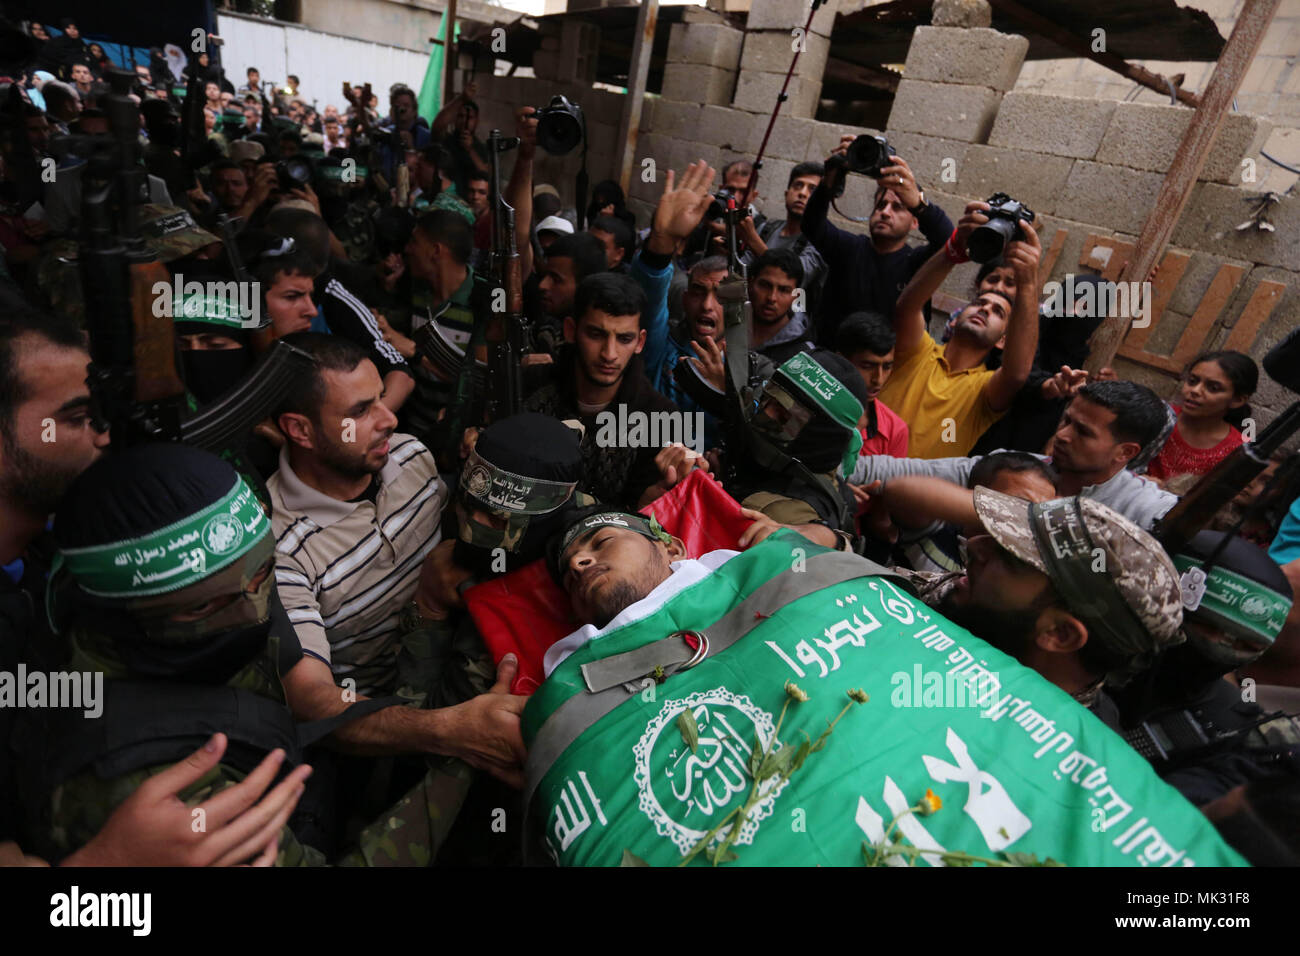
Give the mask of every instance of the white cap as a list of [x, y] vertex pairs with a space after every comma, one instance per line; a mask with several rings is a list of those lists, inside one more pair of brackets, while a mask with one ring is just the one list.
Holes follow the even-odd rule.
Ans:
[[537, 231], [539, 234], [543, 232], [555, 232], [565, 234], [573, 234], [575, 231], [574, 225], [567, 220], [557, 215], [553, 215], [545, 218], [537, 225]]

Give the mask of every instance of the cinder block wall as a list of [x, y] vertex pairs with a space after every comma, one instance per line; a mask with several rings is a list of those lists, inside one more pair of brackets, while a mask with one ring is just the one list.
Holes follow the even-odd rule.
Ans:
[[[915, 32], [885, 135], [915, 171], [930, 200], [939, 203], [955, 222], [967, 202], [1003, 190], [1029, 205], [1038, 214], [1038, 232], [1046, 250], [1058, 229], [1067, 230], [1065, 244], [1050, 279], [1081, 271], [1080, 253], [1090, 233], [1133, 242], [1153, 207], [1161, 182], [1193, 112], [1186, 107], [1067, 96], [1018, 89], [1027, 40], [984, 28], [922, 27]], [[1246, 113], [1229, 115], [1174, 234], [1171, 248], [1188, 253], [1192, 259], [1147, 348], [1169, 355], [1221, 264], [1235, 264], [1247, 270], [1204, 343], [1207, 348], [1221, 345], [1261, 280], [1281, 281], [1287, 288], [1250, 351], [1257, 359], [1300, 321], [1300, 198], [1290, 197], [1272, 209], [1275, 232], [1237, 231], [1252, 209], [1257, 185], [1243, 181], [1243, 159], [1256, 157], [1272, 125]], [[789, 59], [796, 6], [782, 0], [755, 0], [741, 44], [736, 86], [730, 110], [665, 83], [664, 97], [648, 97], [636, 157], [654, 159], [659, 174], [654, 182], [632, 181], [630, 204], [646, 224], [663, 185], [662, 171], [702, 157], [718, 168], [735, 158], [754, 158]], [[759, 207], [771, 215], [783, 215], [782, 194], [789, 171], [799, 160], [823, 160], [844, 133], [880, 132], [816, 122], [808, 91], [818, 86], [825, 61], [817, 40], [830, 34], [829, 16], [821, 11], [800, 60], [788, 99], [770, 138], [761, 175]], [[668, 54], [689, 56], [690, 68], [729, 66], [739, 31], [687, 23]], [[857, 216], [869, 213], [875, 182], [852, 175], [839, 207]], [[1172, 375], [1120, 359], [1120, 372], [1170, 395], [1176, 386]], [[1291, 401], [1289, 395], [1264, 377], [1253, 404], [1264, 422]], [[969, 297], [976, 268], [973, 264], [956, 268], [943, 291]], [[831, 213], [838, 226], [861, 231], [862, 227]]]

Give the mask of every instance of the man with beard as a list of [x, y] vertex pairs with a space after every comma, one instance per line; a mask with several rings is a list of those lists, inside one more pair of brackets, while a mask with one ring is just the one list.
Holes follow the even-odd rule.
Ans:
[[[53, 526], [59, 549], [51, 576], [48, 606], [51, 623], [70, 646], [67, 670], [97, 675], [96, 713], [71, 708], [33, 708], [24, 713], [25, 734], [16, 741], [24, 766], [24, 801], [38, 850], [54, 859], [75, 850], [93, 836], [110, 812], [165, 764], [185, 756], [220, 726], [233, 744], [211, 772], [177, 789], [183, 803], [206, 802], [200, 830], [225, 826], [238, 793], [226, 794], [269, 753], [273, 759], [256, 772], [263, 782], [281, 769], [287, 773], [289, 797], [300, 791], [311, 770], [305, 749], [331, 725], [301, 731], [286, 706], [281, 679], [302, 655], [275, 591], [274, 543], [268, 518], [252, 489], [230, 467], [209, 453], [174, 443], [149, 443], [118, 451], [93, 465], [72, 485]], [[450, 824], [445, 799], [458, 781], [454, 772], [437, 767], [422, 769], [413, 788], [360, 833], [357, 849], [342, 855], [328, 848], [328, 792], [308, 787], [296, 818], [292, 800], [248, 815], [226, 833], [226, 863], [278, 855], [279, 865], [319, 865], [332, 857], [344, 865], [424, 865], [436, 855]], [[395, 709], [399, 699], [364, 704], [332, 723]]]
[[[422, 565], [441, 539], [440, 523], [448, 492], [427, 449], [411, 436], [395, 434], [396, 418], [381, 401], [383, 387], [377, 369], [360, 347], [341, 338], [308, 333], [287, 340], [315, 356], [317, 366], [305, 376], [274, 418], [287, 439], [277, 472], [268, 483], [274, 510], [277, 587], [303, 648], [303, 657], [284, 678], [288, 703], [301, 720], [321, 719], [339, 714], [350, 699], [403, 690], [414, 700], [424, 703], [436, 689], [410, 686], [405, 660], [403, 612], [413, 603], [414, 619], [430, 617], [417, 592]], [[509, 782], [516, 780], [521, 756], [517, 716], [523, 701], [504, 694], [517, 666], [513, 660], [503, 662], [494, 692], [432, 711], [392, 708], [364, 717], [335, 732], [335, 742], [358, 754], [435, 754], [458, 757]]]
[[86, 381], [89, 358], [81, 331], [67, 323], [34, 313], [15, 315], [0, 321], [0, 561], [7, 573], [0, 583], [17, 582], [27, 576], [32, 584], [40, 581], [43, 569], [19, 561], [45, 529], [50, 515], [72, 481], [108, 448], [109, 434], [92, 424], [91, 401]]
[[[819, 342], [832, 343], [840, 319], [855, 311], [866, 310], [892, 315], [901, 292], [928, 258], [941, 249], [953, 230], [952, 222], [940, 207], [927, 203], [907, 162], [896, 156], [890, 157], [891, 166], [884, 167], [878, 180], [867, 236], [839, 229], [829, 222], [830, 204], [847, 175], [844, 155], [854, 137], [847, 134], [825, 164], [825, 174], [811, 195], [804, 210], [801, 228], [826, 262], [827, 278], [818, 318]], [[911, 230], [919, 229], [927, 241], [925, 246], [908, 246], [906, 240]]]
[[1118, 709], [1102, 688], [1120, 688], [1152, 665], [1159, 653], [1181, 641], [1182, 603], [1177, 570], [1158, 542], [1128, 519], [1090, 498], [1079, 496], [1034, 502], [978, 487], [973, 492], [975, 510], [986, 533], [968, 538], [966, 572], [933, 573], [907, 572], [921, 599], [944, 615], [1033, 669], [1118, 729]]
[[[1165, 404], [1149, 388], [1129, 381], [1100, 381], [1082, 386], [1068, 404], [1055, 436], [1052, 457], [1036, 456], [1050, 462], [1057, 474], [1057, 491], [1063, 495], [1079, 495], [1097, 500], [1148, 531], [1178, 501], [1177, 497], [1135, 474], [1132, 469], [1161, 446], [1168, 422]], [[969, 477], [982, 456], [925, 460], [874, 455], [859, 458], [849, 483], [861, 485], [905, 475], [922, 475], [943, 480], [931, 487], [930, 495], [966, 496], [965, 509], [970, 509]], [[943, 484], [964, 486], [944, 491]]]
[[[1178, 631], [1178, 587], [1160, 547], [1136, 528], [1098, 527], [1088, 502], [1090, 542], [1107, 554], [1115, 579], [1096, 607], [1047, 607], [1039, 620], [1012, 619], [1004, 644], [1025, 628], [1067, 663], [1042, 662], [1016, 640], [1020, 661], [924, 609], [883, 569], [857, 555], [832, 552], [784, 528], [746, 551], [714, 550], [695, 558], [652, 520], [601, 505], [575, 513], [551, 546], [551, 572], [567, 592], [579, 628], [550, 646], [543, 659], [547, 679], [531, 697], [522, 719], [527, 752], [525, 795], [552, 855], [563, 865], [612, 865], [631, 852], [651, 865], [851, 865], [890, 846], [942, 866], [951, 847], [1034, 852], [1073, 865], [1154, 863], [1123, 854], [1118, 841], [1096, 838], [1096, 802], [1067, 772], [1036, 774], [1046, 750], [1087, 752], [1126, 799], [1126, 809], [1172, 837], [1168, 855], [1242, 862], [1223, 849], [1204, 818], [1160, 784], [1148, 764], [1051, 683], [1087, 696], [1093, 679], [1123, 672]], [[932, 668], [964, 671], [984, 688], [963, 699], [958, 693], [900, 700], [897, 678]], [[756, 805], [758, 818], [782, 819], [795, 807], [806, 808], [811, 828], [756, 826], [725, 836], [727, 823], [739, 828]], [[1015, 602], [1029, 604], [1053, 583], [1032, 567], [1040, 581], [1003, 574]], [[968, 814], [924, 813], [939, 801], [961, 804], [977, 781], [980, 795]], [[1093, 578], [1091, 551], [1049, 560]], [[1057, 546], [1072, 544], [1058, 511], [1047, 513], [1049, 532]], [[922, 825], [891, 842], [890, 815]], [[885, 776], [914, 763], [911, 783]], [[1095, 669], [1078, 664], [1085, 647], [1096, 657]], [[812, 732], [831, 726], [821, 738], [799, 737], [801, 725]], [[907, 814], [927, 786], [921, 814]], [[799, 773], [780, 774], [790, 757]], [[1109, 620], [1120, 610], [1132, 620]], [[763, 780], [777, 777], [765, 795]]]
[[[1008, 243], [1003, 260], [1015, 271], [1018, 286], [1014, 304], [1003, 295], [986, 290], [959, 315], [948, 343], [941, 346], [927, 333], [924, 307], [956, 263], [964, 260], [965, 240], [977, 226], [987, 221], [984, 202], [969, 203], [948, 245], [928, 259], [900, 295], [893, 314], [897, 338], [894, 370], [880, 397], [908, 423], [911, 430], [910, 452], [915, 457], [934, 458], [967, 453], [981, 434], [1010, 408], [1016, 395], [1028, 379], [1037, 345], [1040, 243], [1028, 223], [1021, 224], [1025, 239]], [[995, 372], [984, 364], [991, 350], [1006, 338], [1001, 366]]]

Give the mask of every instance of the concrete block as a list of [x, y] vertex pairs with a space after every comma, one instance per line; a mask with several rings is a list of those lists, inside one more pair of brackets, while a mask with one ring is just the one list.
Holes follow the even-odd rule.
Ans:
[[559, 77], [560, 63], [560, 52], [538, 50], [533, 57], [533, 68], [536, 75], [539, 79], [555, 79]]
[[937, 26], [972, 28], [986, 28], [990, 26], [992, 18], [991, 5], [985, 0], [935, 0], [932, 9], [932, 23]]
[[[784, 74], [756, 72], [741, 70], [732, 106], [754, 113], [769, 114], [776, 103], [785, 79]], [[786, 91], [788, 98], [782, 106], [781, 115], [811, 118], [815, 113], [821, 86], [821, 78], [792, 77]]]
[[687, 63], [736, 70], [745, 36], [744, 31], [720, 24], [689, 23], [673, 23], [671, 27], [666, 63]]
[[664, 99], [660, 99], [655, 108], [655, 124], [654, 131], [662, 135], [683, 137], [695, 135], [700, 128], [701, 106], [697, 103], [688, 103]]
[[1028, 206], [1037, 214], [1054, 214], [1075, 159], [1030, 153], [998, 147], [970, 145], [963, 161], [958, 164], [958, 184], [961, 192], [985, 198], [996, 192], [1004, 192]]
[[1163, 178], [1161, 174], [1134, 170], [1130, 168], [1079, 160], [1072, 167], [1056, 209], [1058, 215], [1117, 231], [1139, 233], [1152, 209]]
[[662, 96], [668, 100], [718, 105], [730, 105], [737, 75], [731, 70], [693, 64], [667, 63], [663, 73]]
[[787, 160], [765, 157], [760, 174], [756, 207], [768, 217], [785, 218], [784, 194], [786, 185], [795, 163]]
[[766, 122], [760, 122], [760, 118], [750, 113], [721, 106], [707, 105], [700, 110], [698, 125], [686, 135], [711, 143], [722, 149], [735, 151], [752, 157], [757, 151]]
[[931, 188], [942, 184], [945, 189], [955, 189], [960, 181], [968, 151], [973, 148], [968, 142], [912, 133], [890, 131], [886, 137], [897, 154], [909, 164], [920, 186], [927, 190], [927, 199]]
[[603, 154], [612, 156], [617, 152], [616, 147], [618, 136], [618, 128], [614, 125], [606, 123], [588, 123], [587, 130], [589, 154]]
[[[751, 0], [746, 27], [747, 31], [762, 30], [782, 30], [793, 36], [792, 32], [796, 27], [802, 29], [807, 20], [808, 8], [807, 0]], [[818, 10], [812, 19], [811, 32], [823, 36], [830, 36], [834, 22], [838, 0], [828, 0]]]
[[987, 142], [991, 145], [1086, 159], [1091, 159], [1096, 155], [1117, 104], [1110, 101], [1013, 91], [1004, 95]]
[[[640, 134], [635, 148], [636, 166], [638, 171], [642, 168], [644, 159], [649, 158], [654, 160], [656, 170], [663, 170], [669, 167], [671, 160], [671, 151], [673, 140], [669, 137], [656, 133]], [[634, 179], [640, 177], [638, 172]]]
[[[1163, 104], [1119, 103], [1116, 108], [1096, 155], [1097, 160], [1157, 172], [1167, 171], [1175, 156], [1193, 114], [1187, 107]], [[1241, 182], [1241, 162], [1243, 156], [1258, 152], [1273, 127], [1268, 121], [1242, 113], [1229, 113], [1225, 118], [1201, 174], [1201, 179], [1233, 184]]]
[[868, 133], [875, 135], [880, 135], [879, 131], [824, 122], [814, 121], [806, 158], [811, 161], [823, 162], [839, 144], [842, 134], [855, 136]]
[[660, 97], [652, 94], [646, 94], [643, 98], [640, 118], [639, 129], [643, 132], [654, 130], [655, 118], [655, 113]]
[[583, 109], [588, 125], [594, 122], [616, 124], [620, 122], [626, 99], [624, 95], [610, 92], [595, 90], [590, 90], [577, 102]]
[[1177, 245], [1272, 266], [1294, 268], [1300, 261], [1300, 197], [1287, 197], [1271, 207], [1270, 220], [1275, 227], [1275, 232], [1262, 232], [1256, 229], [1237, 231], [1235, 226], [1247, 220], [1255, 205], [1257, 193], [1213, 183], [1203, 183], [1196, 187], [1173, 233], [1172, 242]]
[[[794, 58], [794, 48], [796, 41], [789, 31], [765, 31], [746, 32], [743, 51], [740, 58], [740, 69], [785, 74]], [[812, 34], [805, 38], [804, 49], [799, 55], [794, 76], [809, 77], [820, 79], [826, 66], [830, 45], [829, 38]]]
[[674, 158], [674, 170], [680, 176], [687, 166], [701, 159], [710, 164], [714, 169], [720, 173], [723, 163], [721, 158], [722, 150], [716, 145], [691, 139], [678, 141], [673, 154]]
[[[767, 146], [766, 155], [798, 162], [804, 161], [815, 121], [809, 119], [779, 115], [773, 127]], [[760, 116], [753, 116], [754, 125], [759, 128], [760, 139], [766, 124]]]
[[626, 204], [628, 209], [633, 213], [636, 218], [638, 229], [649, 226], [653, 220], [655, 204], [638, 198], [629, 198]]
[[930, 134], [941, 130], [950, 138], [975, 143], [986, 142], [1003, 95], [989, 88], [943, 84], [904, 78], [899, 84], [887, 126], [889, 130]]
[[911, 39], [903, 74], [909, 79], [990, 87], [1004, 92], [1014, 87], [1028, 48], [1027, 38], [990, 29], [921, 26], [916, 29]]

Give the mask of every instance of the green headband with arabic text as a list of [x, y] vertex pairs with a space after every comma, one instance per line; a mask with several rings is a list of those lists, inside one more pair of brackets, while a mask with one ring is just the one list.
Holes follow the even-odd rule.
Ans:
[[85, 592], [107, 598], [136, 598], [172, 593], [204, 579], [248, 554], [260, 540], [271, 533], [270, 523], [255, 494], [242, 477], [237, 477], [230, 491], [219, 500], [196, 513], [143, 536], [106, 544], [59, 550], [50, 575], [65, 567]]

